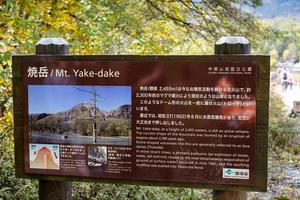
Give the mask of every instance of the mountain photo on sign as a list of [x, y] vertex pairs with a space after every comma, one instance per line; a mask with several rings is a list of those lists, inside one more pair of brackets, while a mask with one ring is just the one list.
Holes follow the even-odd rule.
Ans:
[[120, 145], [131, 145], [131, 132], [132, 128], [131, 123], [132, 113], [131, 86], [101, 86], [91, 85], [87, 86], [75, 85], [28, 85], [28, 113], [29, 141], [33, 143], [83, 144]]

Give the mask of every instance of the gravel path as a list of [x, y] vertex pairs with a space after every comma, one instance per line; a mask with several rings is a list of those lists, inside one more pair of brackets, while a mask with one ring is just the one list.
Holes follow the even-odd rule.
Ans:
[[253, 192], [249, 193], [249, 199], [252, 200], [300, 200], [300, 168], [299, 159], [295, 160], [284, 160], [274, 157], [269, 157], [268, 166], [268, 192], [264, 193]]

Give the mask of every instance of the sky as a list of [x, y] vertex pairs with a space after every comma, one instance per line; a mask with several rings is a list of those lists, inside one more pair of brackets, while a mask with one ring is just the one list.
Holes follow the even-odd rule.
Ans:
[[[91, 86], [65, 85], [28, 85], [28, 98], [29, 114], [40, 113], [55, 113], [63, 111], [70, 109], [74, 106], [81, 103], [92, 103], [91, 96], [92, 98], [92, 94], [80, 91], [77, 89], [91, 90]], [[123, 105], [127, 104], [131, 105], [131, 86], [96, 86], [97, 93], [103, 98], [97, 103], [99, 109], [106, 111], [110, 111], [119, 107]]]
[[[270, 19], [283, 16], [285, 17], [289, 17], [300, 16], [300, 0], [263, 0], [263, 5], [259, 7], [254, 9], [250, 7], [249, 11], [259, 17], [265, 19]], [[248, 10], [247, 7], [246, 10]]]

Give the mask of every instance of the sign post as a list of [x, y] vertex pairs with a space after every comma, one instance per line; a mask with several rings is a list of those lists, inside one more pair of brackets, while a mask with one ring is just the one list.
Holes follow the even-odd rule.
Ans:
[[[42, 200], [71, 200], [72, 198], [72, 182], [66, 181], [52, 181], [40, 179], [39, 182], [39, 199]], [[36, 45], [36, 54], [39, 55], [65, 55], [69, 54], [69, 45], [64, 39], [60, 38], [42, 38]]]
[[268, 120], [269, 78], [269, 55], [250, 55], [249, 42], [244, 38], [220, 38], [215, 47], [215, 55], [161, 55], [67, 55], [67, 43], [53, 39], [41, 40], [37, 45], [37, 55], [18, 55], [13, 57], [13, 71], [16, 177], [40, 179], [40, 199], [67, 199], [71, 197], [71, 181], [86, 181], [108, 183], [118, 183], [161, 186], [176, 186], [213, 189], [214, 199], [246, 199], [246, 192], [239, 191], [267, 191], [267, 142]]
[[[218, 40], [215, 45], [215, 54], [249, 54], [251, 53], [251, 49], [249, 41], [246, 38], [242, 37], [237, 37], [230, 36], [226, 37], [223, 37]], [[247, 200], [247, 192], [241, 191], [233, 191], [217, 190], [213, 190], [213, 199], [216, 200]]]

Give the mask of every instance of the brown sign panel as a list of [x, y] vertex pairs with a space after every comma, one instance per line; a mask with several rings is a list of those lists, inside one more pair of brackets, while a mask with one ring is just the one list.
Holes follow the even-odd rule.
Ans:
[[257, 152], [257, 81], [260, 59], [243, 56], [229, 60], [219, 60], [212, 56], [201, 60], [201, 56], [193, 57], [163, 57], [145, 56], [136, 58], [131, 56], [20, 56], [14, 58], [14, 68], [20, 69], [22, 106], [21, 124], [23, 137], [23, 163], [25, 175], [35, 175], [73, 177], [71, 176], [99, 179], [137, 181], [150, 181], [154, 183], [175, 183], [196, 186], [200, 184], [217, 185], [221, 188], [240, 186], [253, 190], [265, 190], [259, 184], [256, 176]]

